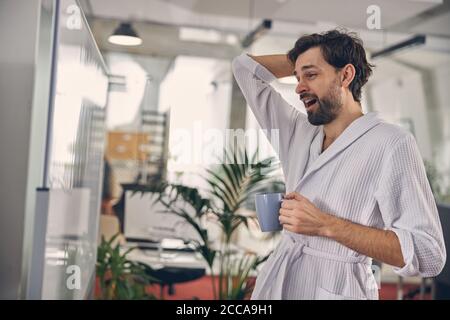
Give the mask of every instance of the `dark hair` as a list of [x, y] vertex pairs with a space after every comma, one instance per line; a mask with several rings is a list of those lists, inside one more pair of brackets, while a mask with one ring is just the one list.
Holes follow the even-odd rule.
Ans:
[[316, 33], [300, 37], [296, 42], [294, 48], [288, 52], [288, 57], [291, 62], [295, 64], [298, 56], [313, 47], [320, 47], [325, 60], [336, 69], [340, 69], [348, 64], [352, 64], [356, 71], [355, 76], [349, 87], [352, 93], [354, 100], [360, 102], [361, 96], [361, 89], [368, 80], [374, 66], [367, 61], [362, 41], [355, 33], [347, 32], [344, 30], [331, 30], [326, 32], [318, 34]]

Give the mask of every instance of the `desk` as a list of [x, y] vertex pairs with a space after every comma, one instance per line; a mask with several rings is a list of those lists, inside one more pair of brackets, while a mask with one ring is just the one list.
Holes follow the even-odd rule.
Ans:
[[[163, 296], [164, 286], [168, 286], [170, 295], [174, 294], [174, 284], [191, 281], [202, 277], [206, 274], [206, 270], [207, 265], [203, 258], [194, 252], [179, 251], [173, 250], [165, 250], [145, 249], [137, 248], [128, 254], [128, 259], [137, 262], [143, 263], [151, 268], [150, 275], [161, 281], [161, 299]], [[127, 249], [125, 246], [123, 249]]]
[[137, 248], [128, 254], [128, 259], [146, 264], [147, 265], [156, 270], [166, 267], [191, 268], [201, 268], [206, 269], [207, 265], [203, 258], [194, 252], [188, 252], [172, 250], [156, 250], [150, 249], [146, 250]]

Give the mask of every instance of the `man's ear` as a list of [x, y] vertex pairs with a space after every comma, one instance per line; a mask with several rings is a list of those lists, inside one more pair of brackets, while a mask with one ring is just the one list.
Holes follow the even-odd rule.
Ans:
[[353, 80], [356, 74], [356, 70], [354, 66], [351, 64], [346, 64], [341, 70], [341, 83], [343, 87], [347, 87], [348, 88]]

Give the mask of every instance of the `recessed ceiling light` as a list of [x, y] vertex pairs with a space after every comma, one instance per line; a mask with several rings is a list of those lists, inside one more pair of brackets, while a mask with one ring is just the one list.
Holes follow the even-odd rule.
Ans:
[[136, 46], [142, 44], [142, 39], [138, 36], [136, 32], [132, 27], [130, 23], [121, 23], [115, 30], [114, 32], [108, 39], [109, 42], [117, 45], [128, 46]]

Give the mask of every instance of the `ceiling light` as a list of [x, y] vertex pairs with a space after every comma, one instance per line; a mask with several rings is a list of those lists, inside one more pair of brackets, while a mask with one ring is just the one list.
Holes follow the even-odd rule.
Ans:
[[132, 27], [130, 23], [121, 23], [115, 30], [114, 32], [108, 39], [109, 42], [117, 45], [128, 46], [136, 46], [142, 44], [142, 39], [138, 36], [136, 32]]

